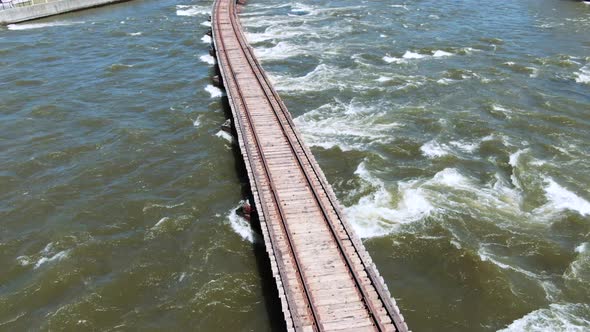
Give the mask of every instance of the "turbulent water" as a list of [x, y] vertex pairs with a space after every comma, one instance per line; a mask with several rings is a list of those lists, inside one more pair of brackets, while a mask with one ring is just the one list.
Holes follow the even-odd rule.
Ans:
[[[400, 306], [412, 331], [587, 331], [590, 327], [590, 49], [590, 5], [566, 0], [476, 1], [304, 1], [251, 0], [240, 14], [249, 39], [291, 112]], [[282, 320], [259, 235], [234, 212], [244, 195], [246, 181], [232, 137], [219, 128], [227, 116], [223, 92], [209, 82], [216, 60], [208, 55], [207, 19], [212, 1], [146, 0], [95, 9], [0, 29], [0, 330], [148, 330], [254, 331], [280, 329]]]

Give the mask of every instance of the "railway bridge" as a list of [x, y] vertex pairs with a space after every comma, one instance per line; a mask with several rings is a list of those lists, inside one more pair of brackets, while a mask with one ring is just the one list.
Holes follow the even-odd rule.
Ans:
[[259, 63], [247, 41], [237, 15], [235, 0], [216, 0], [211, 14], [213, 46], [229, 101], [241, 151], [246, 167], [270, 263], [280, 298], [286, 326], [289, 331], [408, 331], [407, 327], [401, 314], [366, 250], [345, 218], [331, 187], [293, 122], [290, 114]]

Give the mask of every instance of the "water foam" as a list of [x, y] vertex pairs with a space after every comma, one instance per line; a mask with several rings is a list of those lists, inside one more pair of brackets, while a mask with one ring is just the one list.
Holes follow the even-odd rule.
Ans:
[[538, 210], [554, 210], [559, 211], [568, 210], [575, 211], [583, 216], [590, 215], [590, 202], [572, 192], [560, 185], [551, 178], [547, 176], [543, 181], [547, 184], [544, 188], [545, 193], [548, 203]]
[[520, 149], [515, 152], [509, 155], [509, 164], [512, 168], [513, 170], [510, 178], [514, 186], [522, 190], [522, 187], [520, 182], [517, 176], [515, 171], [516, 171], [519, 159], [522, 154], [528, 152], [528, 149]]
[[236, 207], [232, 208], [230, 212], [227, 217], [230, 225], [233, 231], [245, 240], [252, 243], [254, 242], [256, 237], [254, 232], [248, 220], [245, 219], [237, 214], [238, 209], [245, 203], [245, 201], [241, 201]]
[[201, 61], [206, 63], [210, 65], [214, 65], [216, 63], [216, 59], [212, 56], [208, 54], [204, 55], [201, 55], [200, 58]]
[[420, 146], [420, 149], [423, 155], [431, 159], [441, 157], [449, 154], [449, 149], [447, 145], [446, 144], [442, 144], [436, 141], [436, 140], [432, 140]]
[[323, 91], [330, 89], [341, 89], [353, 87], [361, 89], [369, 87], [364, 82], [362, 86], [355, 86], [353, 80], [351, 83], [351, 77], [360, 77], [359, 73], [349, 68], [340, 68], [323, 64], [320, 64], [310, 72], [303, 76], [295, 77], [278, 75], [276, 74], [271, 76], [271, 79], [276, 82], [275, 86], [277, 90], [281, 91], [292, 92]]
[[201, 39], [202, 42], [207, 44], [211, 44], [212, 43], [212, 39], [211, 37], [207, 35], [203, 35]]
[[55, 252], [53, 243], [50, 243], [40, 252], [42, 256], [36, 263], [33, 269], [37, 269], [43, 265], [52, 262], [59, 261], [65, 259], [68, 255], [70, 250], [65, 250], [54, 253]]
[[575, 81], [578, 83], [581, 83], [590, 84], [590, 64], [588, 64], [581, 68], [580, 67], [580, 71], [575, 73], [576, 75]]
[[156, 229], [160, 227], [165, 223], [171, 219], [168, 217], [164, 217], [160, 219], [152, 228], [152, 229]]
[[387, 144], [394, 139], [392, 132], [398, 127], [397, 123], [387, 121], [386, 112], [376, 109], [374, 105], [368, 106], [358, 103], [354, 100], [347, 103], [336, 101], [321, 106], [294, 119], [294, 121], [300, 129], [308, 145], [320, 147], [327, 149], [338, 147], [343, 151], [358, 150], [366, 150], [371, 144]]
[[201, 119], [202, 115], [198, 115], [196, 119], [192, 120], [191, 118], [192, 123], [193, 121], [193, 125], [196, 129], [197, 128], [201, 125]]
[[445, 57], [452, 56], [455, 54], [440, 50], [437, 50], [433, 53], [433, 57]]
[[206, 91], [210, 94], [211, 98], [218, 98], [223, 96], [223, 91], [220, 89], [210, 84], [203, 89]]
[[587, 285], [587, 281], [590, 277], [590, 243], [584, 242], [577, 246], [574, 250], [577, 255], [576, 259], [572, 261], [566, 270], [563, 274], [563, 278], [567, 281], [571, 282], [580, 283]]
[[82, 21], [54, 21], [56, 22], [36, 23], [28, 23], [10, 24], [6, 27], [10, 30], [24, 30], [44, 28], [50, 27], [67, 26], [77, 24], [83, 24], [86, 22]]
[[468, 153], [472, 153], [480, 147], [479, 143], [469, 142], [467, 142], [463, 140], [458, 140], [460, 141], [451, 141], [450, 140], [449, 145], [453, 146], [462, 151]]
[[401, 58], [391, 56], [387, 55], [382, 58], [385, 62], [390, 63], [395, 63], [399, 64], [408, 62], [408, 60], [414, 60], [423, 59], [431, 57], [445, 57], [452, 56], [455, 54], [440, 50], [433, 51], [432, 55], [419, 53], [407, 50], [402, 56]]
[[231, 143], [233, 142], [233, 138], [232, 135], [223, 130], [220, 130], [214, 135], [225, 140]]
[[367, 169], [364, 161], [359, 164], [354, 174], [363, 180], [365, 185], [377, 189], [369, 195], [361, 197], [357, 203], [349, 207], [345, 207], [345, 212], [356, 232], [362, 238], [367, 238], [381, 236], [388, 234], [396, 230], [400, 224], [415, 222], [421, 220], [430, 214], [434, 209], [425, 196], [423, 190], [415, 187], [415, 181], [405, 182], [399, 182], [399, 200], [395, 208], [391, 207], [393, 198], [383, 181], [372, 175]]
[[558, 304], [552, 304], [547, 308], [539, 309], [532, 312], [519, 319], [516, 320], [504, 329], [497, 332], [518, 332], [522, 331], [535, 332], [555, 331], [570, 332], [581, 332], [590, 330], [590, 320], [587, 319], [590, 317], [590, 306], [587, 304], [560, 303]]
[[211, 10], [209, 7], [194, 5], [177, 5], [176, 8], [177, 8], [176, 12], [177, 16], [193, 16], [206, 15], [210, 14]]
[[257, 57], [262, 60], [277, 60], [284, 59], [308, 53], [303, 47], [297, 45], [293, 45], [287, 42], [282, 41], [272, 47], [264, 48], [258, 47], [254, 49]]

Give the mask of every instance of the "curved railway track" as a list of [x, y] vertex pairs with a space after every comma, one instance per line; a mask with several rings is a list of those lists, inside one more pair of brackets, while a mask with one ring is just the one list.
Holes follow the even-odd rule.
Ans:
[[223, 80], [229, 99], [240, 146], [246, 165], [256, 206], [259, 212], [264, 239], [282, 303], [288, 330], [307, 331], [349, 330], [360, 331], [408, 331], [405, 322], [365, 249], [344, 218], [334, 194], [310, 151], [305, 145], [286, 107], [276, 92], [247, 42], [236, 13], [236, 3], [232, 0], [216, 0], [212, 14], [213, 42]]

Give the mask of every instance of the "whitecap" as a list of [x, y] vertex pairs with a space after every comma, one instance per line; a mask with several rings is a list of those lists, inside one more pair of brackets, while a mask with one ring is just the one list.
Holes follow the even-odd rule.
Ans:
[[57, 253], [51, 256], [47, 257], [43, 257], [38, 260], [34, 267], [34, 269], [36, 269], [47, 263], [57, 261], [59, 261], [67, 257], [68, 255], [69, 250], [65, 250]]
[[[354, 85], [354, 81], [350, 81], [350, 77], [358, 77], [363, 74], [348, 68], [341, 68], [320, 64], [310, 72], [303, 76], [294, 77], [288, 76], [282, 76], [275, 74], [270, 77], [278, 91], [295, 91], [299, 92], [312, 91], [321, 91], [336, 88], [357, 87]], [[362, 86], [358, 87], [360, 89], [371, 87], [371, 85], [367, 86], [366, 82], [361, 82]]]
[[497, 332], [519, 332], [523, 331], [532, 332], [560, 331], [565, 332], [581, 332], [590, 330], [590, 306], [587, 304], [560, 303], [550, 304], [549, 308], [544, 308], [536, 310], [516, 320], [504, 329]]
[[401, 63], [405, 62], [405, 60], [400, 58], [394, 57], [392, 57], [387, 55], [382, 58], [385, 62], [390, 63]]
[[237, 212], [246, 201], [241, 201], [236, 207], [232, 208], [230, 212], [227, 217], [230, 225], [233, 231], [245, 240], [253, 243], [255, 240], [255, 234], [248, 220], [240, 216]]
[[281, 41], [273, 47], [265, 48], [258, 47], [254, 49], [256, 55], [259, 59], [264, 60], [275, 60], [284, 59], [296, 56], [307, 53], [305, 49], [300, 46]]
[[211, 27], [211, 22], [209, 21], [204, 21], [200, 23], [202, 26]]
[[358, 103], [354, 100], [348, 103], [337, 101], [325, 104], [294, 119], [297, 126], [301, 131], [307, 144], [328, 149], [338, 146], [343, 151], [357, 150], [361, 151], [373, 144], [386, 144], [394, 139], [393, 130], [400, 125], [387, 120], [386, 112], [378, 110], [374, 104], [368, 106]]
[[472, 153], [479, 148], [479, 143], [475, 142], [476, 143], [471, 142], [467, 142], [465, 141], [462, 140], [458, 141], [450, 141], [449, 144], [455, 147], [464, 152], [471, 153]]
[[201, 39], [202, 42], [207, 44], [211, 44], [212, 42], [212, 38], [208, 35], [203, 35]]
[[580, 71], [575, 73], [576, 75], [575, 81], [578, 83], [581, 83], [590, 84], [590, 65], [585, 65], [584, 67], [580, 68]]
[[214, 135], [221, 138], [231, 143], [232, 141], [233, 143], [233, 139], [232, 135], [223, 130], [220, 130]]
[[210, 65], [214, 65], [216, 63], [216, 59], [212, 56], [208, 54], [204, 55], [201, 55], [200, 58], [201, 61], [206, 63]]
[[560, 185], [551, 178], [548, 177], [543, 180], [547, 184], [544, 188], [545, 193], [548, 203], [545, 205], [539, 208], [539, 210], [552, 210], [557, 211], [568, 210], [575, 211], [583, 216], [590, 215], [590, 202], [572, 192], [564, 187]]
[[19, 265], [24, 266], [28, 266], [32, 264], [32, 261], [30, 257], [26, 256], [18, 256], [16, 259]]
[[458, 82], [458, 80], [451, 79], [447, 78], [442, 78], [438, 80], [437, 79], [437, 83], [443, 85], [449, 85], [453, 83]]
[[198, 115], [196, 119], [192, 120], [191, 118], [192, 123], [193, 121], [193, 126], [196, 128], [200, 126], [201, 124], [201, 119], [202, 115]]
[[162, 208], [171, 209], [177, 207], [183, 206], [186, 203], [184, 202], [180, 202], [182, 203], [174, 204], [149, 204], [145, 206], [142, 210], [144, 212], [154, 208]]
[[28, 23], [10, 24], [6, 27], [10, 30], [24, 30], [44, 28], [62, 26], [67, 26], [77, 24], [83, 24], [86, 22], [82, 21], [54, 21], [56, 22], [36, 23]]
[[415, 187], [415, 181], [405, 182], [400, 182], [398, 186], [400, 198], [396, 206], [392, 208], [392, 195], [387, 189], [384, 182], [371, 174], [367, 169], [364, 161], [359, 164], [354, 174], [363, 180], [365, 184], [377, 189], [369, 195], [361, 197], [357, 203], [349, 207], [345, 207], [345, 212], [356, 232], [362, 238], [366, 238], [382, 236], [395, 231], [400, 224], [409, 223], [421, 220], [430, 214], [434, 208], [426, 198], [422, 189]]
[[420, 59], [426, 57], [426, 55], [421, 54], [410, 51], [406, 51], [402, 57], [402, 58], [407, 59]]
[[171, 218], [168, 217], [164, 217], [160, 219], [152, 228], [153, 229], [159, 228], [161, 226]]
[[501, 105], [497, 104], [492, 104], [491, 106], [493, 111], [500, 112], [506, 116], [506, 118], [510, 119], [511, 117], [512, 110], [506, 108]]
[[590, 247], [590, 244], [587, 242], [585, 242], [576, 247], [574, 251], [577, 253], [584, 253], [588, 251]]
[[128, 33], [129, 36], [141, 36], [142, 34], [142, 32], [135, 32], [131, 33]]
[[510, 177], [511, 180], [513, 185], [517, 188], [522, 190], [522, 187], [520, 181], [516, 175], [516, 171], [519, 159], [522, 154], [527, 152], [529, 150], [527, 149], [521, 149], [509, 155], [509, 164], [512, 168], [513, 169], [512, 173]]
[[222, 96], [223, 96], [223, 91], [220, 89], [214, 86], [209, 84], [203, 89], [206, 91], [210, 94], [211, 98], [218, 98]]
[[470, 180], [459, 172], [456, 168], [446, 168], [445, 169], [435, 174], [433, 178], [433, 182], [439, 184], [453, 188], [468, 187], [471, 185]]
[[431, 159], [444, 156], [449, 154], [449, 150], [447, 145], [443, 144], [441, 144], [435, 140], [431, 140], [420, 147], [420, 151], [421, 150], [423, 155]]
[[509, 165], [510, 165], [514, 168], [516, 168], [519, 159], [522, 154], [528, 151], [528, 149], [520, 149], [515, 152], [509, 155]]
[[444, 51], [440, 50], [436, 50], [433, 54], [433, 57], [446, 57], [454, 55], [455, 54]]
[[177, 8], [176, 13], [179, 16], [193, 16], [206, 15], [210, 14], [211, 9], [209, 7], [193, 5], [177, 5], [176, 8]]

